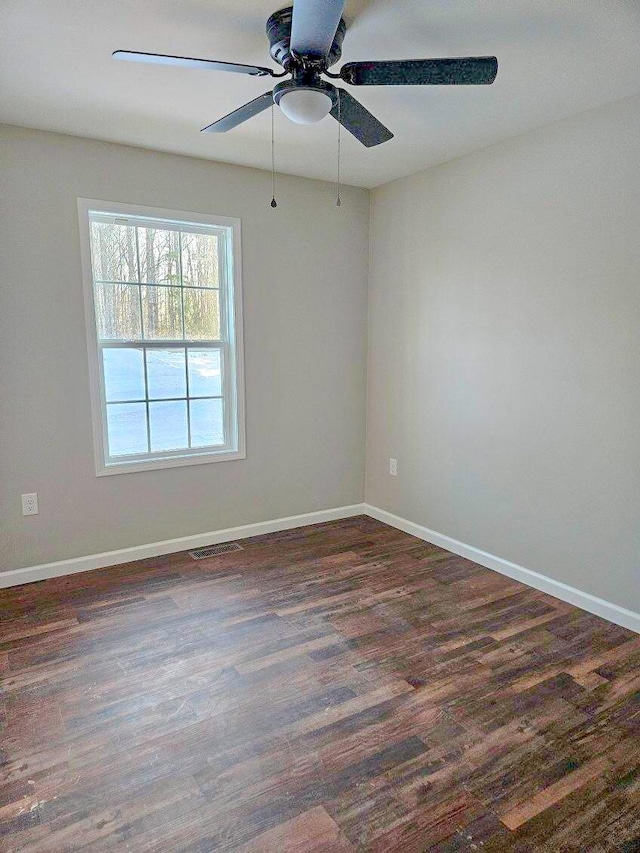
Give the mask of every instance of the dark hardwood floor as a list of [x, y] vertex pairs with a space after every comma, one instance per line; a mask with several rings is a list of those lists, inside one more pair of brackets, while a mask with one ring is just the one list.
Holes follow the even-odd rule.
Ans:
[[242, 541], [245, 550], [196, 563], [184, 553], [0, 591], [1, 757], [0, 850], [234, 851], [276, 853], [335, 851], [639, 851], [640, 843], [640, 637], [632, 633], [370, 519], [362, 517]]

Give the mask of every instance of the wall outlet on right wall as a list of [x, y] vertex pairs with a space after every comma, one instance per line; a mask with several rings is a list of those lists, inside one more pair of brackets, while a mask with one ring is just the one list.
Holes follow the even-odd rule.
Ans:
[[389, 474], [394, 477], [397, 476], [397, 459], [393, 458], [389, 458]]
[[21, 494], [22, 514], [24, 516], [36, 515], [39, 513], [38, 504], [38, 497], [37, 493]]

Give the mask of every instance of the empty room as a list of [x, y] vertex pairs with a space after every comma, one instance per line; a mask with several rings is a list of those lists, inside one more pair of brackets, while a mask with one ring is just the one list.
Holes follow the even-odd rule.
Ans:
[[4, 0], [0, 5], [0, 518], [0, 851], [130, 851], [134, 853], [471, 853], [639, 853], [640, 837], [640, 4], [633, 0], [290, 0], [288, 7], [266, 0]]

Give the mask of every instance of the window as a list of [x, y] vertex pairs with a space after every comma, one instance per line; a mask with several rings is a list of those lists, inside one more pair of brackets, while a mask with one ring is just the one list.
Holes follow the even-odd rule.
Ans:
[[89, 348], [97, 471], [99, 475], [244, 457], [244, 440], [241, 343], [240, 220], [80, 199], [79, 207]]

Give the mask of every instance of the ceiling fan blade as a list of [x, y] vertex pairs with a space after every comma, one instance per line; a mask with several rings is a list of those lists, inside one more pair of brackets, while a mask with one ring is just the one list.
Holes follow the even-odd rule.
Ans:
[[495, 56], [473, 57], [387, 61], [355, 62], [345, 64], [340, 71], [340, 76], [345, 82], [355, 85], [486, 85], [494, 82], [498, 69], [498, 62]]
[[327, 57], [335, 36], [346, 0], [294, 0], [291, 39], [290, 45], [294, 53], [300, 56], [310, 55], [320, 57]]
[[273, 92], [267, 92], [202, 129], [202, 132], [216, 133], [225, 132], [234, 128], [245, 121], [253, 117], [273, 105]]
[[343, 89], [337, 89], [339, 96], [339, 105], [337, 101], [330, 113], [347, 130], [366, 147], [376, 146], [393, 138], [393, 134], [358, 101]]
[[278, 76], [270, 68], [211, 60], [132, 51], [116, 50], [112, 55], [114, 59], [146, 63], [158, 64], [207, 70], [222, 71], [240, 73], [255, 76]]

